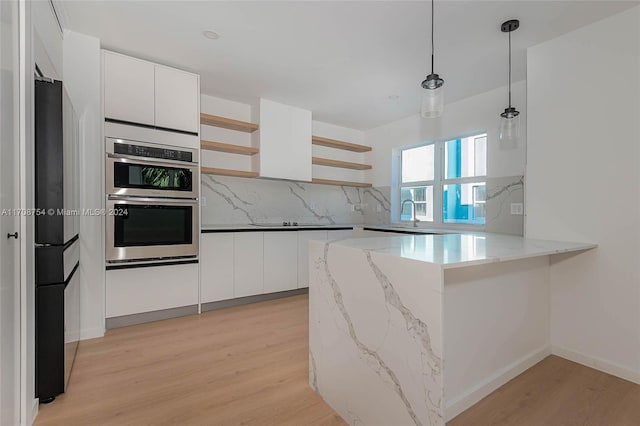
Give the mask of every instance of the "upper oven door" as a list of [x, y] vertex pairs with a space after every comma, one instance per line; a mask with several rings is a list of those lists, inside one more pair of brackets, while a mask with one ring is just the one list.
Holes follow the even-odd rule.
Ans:
[[106, 261], [111, 262], [171, 258], [197, 257], [199, 249], [199, 219], [197, 200], [156, 199], [150, 198], [124, 197], [110, 196], [107, 201], [106, 246]]
[[197, 153], [175, 149], [162, 145], [120, 140], [108, 138], [107, 143], [106, 174], [106, 193], [111, 195], [183, 198], [198, 199], [197, 178], [198, 174]]
[[126, 196], [148, 196], [182, 198], [190, 198], [194, 199], [198, 197], [197, 188], [197, 182], [193, 180], [198, 174], [197, 165], [175, 164], [170, 164], [142, 159], [135, 159], [111, 157], [107, 157], [106, 172], [106, 188], [107, 194]]

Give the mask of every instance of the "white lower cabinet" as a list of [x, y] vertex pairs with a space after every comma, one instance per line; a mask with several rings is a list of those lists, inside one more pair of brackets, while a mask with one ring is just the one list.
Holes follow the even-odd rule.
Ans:
[[353, 237], [353, 230], [313, 230], [254, 232], [218, 232], [202, 234], [200, 256], [200, 302], [205, 303], [309, 287], [309, 263], [308, 254], [309, 240], [319, 240], [324, 241]]
[[106, 270], [106, 317], [111, 318], [120, 316], [154, 311], [186, 306], [197, 305], [198, 301], [198, 264], [180, 264], [126, 269]]
[[200, 274], [201, 290], [201, 303], [206, 303], [230, 299], [234, 297], [234, 233], [203, 233], [201, 240], [201, 250]]
[[319, 240], [323, 241], [327, 240], [328, 232], [323, 230], [316, 230], [312, 231], [299, 231], [297, 240], [298, 252], [298, 264], [297, 268], [298, 272], [298, 288], [305, 288], [309, 286], [309, 258], [308, 254], [309, 250], [309, 241], [314, 240]]
[[238, 232], [234, 234], [233, 260], [234, 278], [234, 294], [235, 298], [255, 295], [264, 293], [263, 276], [263, 267], [264, 263], [263, 254], [264, 233], [260, 232]]
[[264, 232], [264, 293], [269, 293], [296, 289], [298, 286], [297, 278], [298, 260], [298, 244], [297, 231], [289, 232]]

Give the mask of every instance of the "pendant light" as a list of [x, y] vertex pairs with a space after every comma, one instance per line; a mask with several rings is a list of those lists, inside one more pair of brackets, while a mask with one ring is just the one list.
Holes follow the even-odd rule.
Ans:
[[431, 72], [421, 84], [422, 88], [426, 90], [423, 94], [421, 110], [421, 116], [424, 118], [433, 118], [438, 117], [442, 114], [444, 107], [444, 88], [443, 90], [444, 81], [438, 74], [434, 73], [434, 0], [431, 0]]
[[519, 20], [514, 19], [504, 22], [501, 26], [501, 31], [508, 33], [509, 47], [509, 85], [508, 106], [500, 115], [501, 119], [500, 132], [499, 138], [502, 146], [507, 147], [516, 147], [519, 136], [519, 127], [520, 121], [519, 112], [511, 103], [511, 32], [512, 32], [519, 28]]

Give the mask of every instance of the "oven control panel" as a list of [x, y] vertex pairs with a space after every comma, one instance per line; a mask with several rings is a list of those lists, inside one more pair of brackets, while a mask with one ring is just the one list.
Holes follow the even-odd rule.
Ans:
[[117, 154], [141, 157], [145, 157], [186, 162], [193, 162], [193, 156], [192, 152], [179, 150], [156, 147], [152, 147], [135, 144], [125, 143], [116, 143], [114, 146], [114, 153]]

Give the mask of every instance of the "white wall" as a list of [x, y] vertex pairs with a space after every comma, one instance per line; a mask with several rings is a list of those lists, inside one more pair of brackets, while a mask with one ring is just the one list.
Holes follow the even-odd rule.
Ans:
[[47, 0], [43, 1], [31, 1], [32, 15], [34, 32], [36, 36], [33, 40], [33, 48], [35, 60], [43, 74], [50, 78], [61, 80], [63, 72], [62, 55], [63, 47], [61, 30], [55, 17], [51, 3]]
[[[104, 164], [104, 158], [101, 116], [101, 66], [100, 39], [70, 31], [65, 31], [63, 57], [64, 83], [79, 119], [80, 151], [80, 209], [100, 209], [104, 207], [104, 185], [102, 180]], [[88, 216], [80, 215], [80, 255], [81, 339], [103, 336], [105, 327], [105, 278], [103, 228], [105, 218], [100, 216]]]
[[[359, 130], [343, 127], [328, 123], [317, 121], [313, 121], [312, 126], [312, 134], [317, 136], [340, 140], [351, 143], [367, 145], [364, 132]], [[371, 182], [372, 176], [372, 171], [362, 171], [331, 167], [316, 165], [312, 165], [312, 173], [314, 178], [362, 182]], [[314, 145], [312, 147], [312, 156], [317, 157], [326, 158], [344, 161], [370, 164], [372, 157], [371, 152], [360, 153]]]
[[524, 174], [526, 138], [526, 85], [524, 81], [512, 84], [513, 105], [521, 112], [521, 138], [516, 149], [502, 149], [499, 145], [499, 115], [507, 105], [507, 86], [446, 105], [443, 115], [436, 119], [422, 119], [418, 113], [411, 116], [365, 132], [366, 144], [372, 146], [373, 186], [390, 186], [392, 181], [392, 149], [400, 147], [450, 137], [466, 135], [487, 130], [489, 143], [488, 152], [488, 177], [520, 176]]
[[528, 49], [528, 160], [526, 178], [526, 237], [596, 242], [598, 249], [579, 255], [556, 258], [551, 268], [551, 340], [555, 353], [635, 381], [640, 382], [640, 175], [640, 9], [638, 7]]
[[[252, 109], [251, 105], [201, 94], [201, 112], [204, 113], [249, 122], [258, 122], [252, 120]], [[248, 156], [235, 154], [202, 150], [201, 155], [201, 163], [203, 167], [209, 167], [249, 171], [252, 170], [252, 157]], [[252, 146], [251, 134], [242, 132], [204, 125], [201, 125], [201, 139], [244, 146]]]
[[[35, 208], [34, 176], [34, 89], [33, 78], [35, 70], [33, 62], [39, 59], [33, 47], [36, 43], [38, 25], [32, 19], [32, 2], [21, 2], [19, 7], [20, 25], [20, 100], [22, 116], [20, 122], [20, 208]], [[33, 217], [22, 217], [20, 226], [21, 244], [21, 340], [21, 354], [22, 358], [21, 371], [21, 423], [31, 426], [37, 414], [38, 406], [35, 396], [35, 240], [35, 229]], [[50, 42], [61, 43], [61, 34], [53, 32]]]

